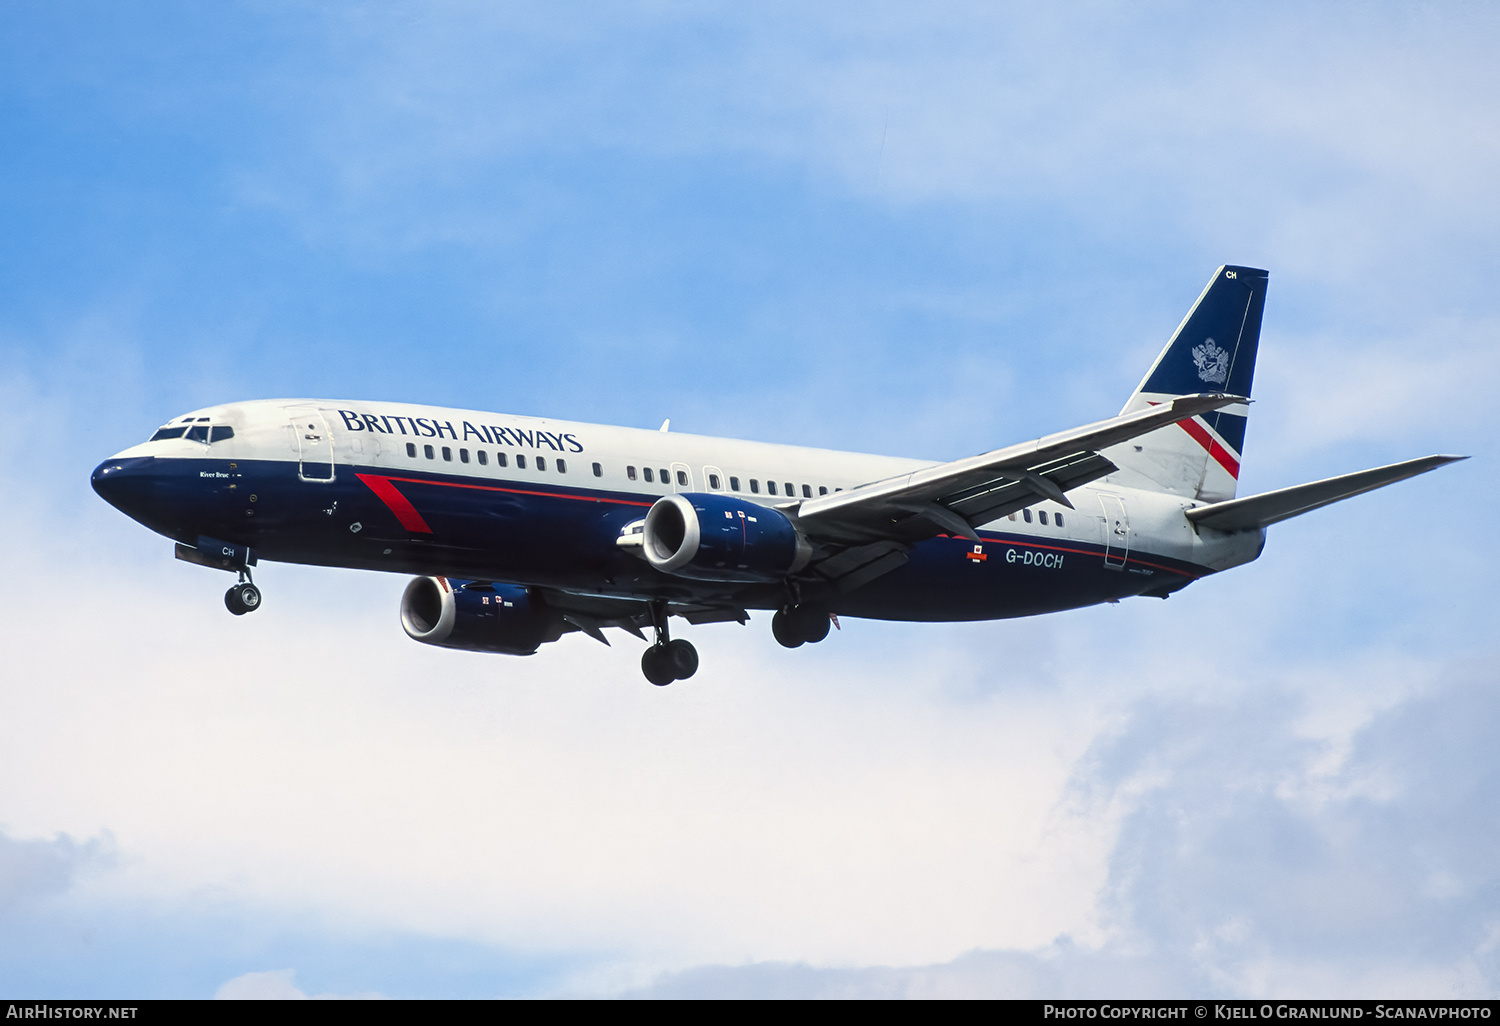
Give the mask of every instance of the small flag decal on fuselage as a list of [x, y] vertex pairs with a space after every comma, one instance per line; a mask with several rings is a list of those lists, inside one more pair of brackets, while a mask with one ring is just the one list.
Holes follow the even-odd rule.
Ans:
[[966, 558], [976, 563], [987, 561], [987, 555], [983, 552], [983, 548], [981, 544], [974, 544], [972, 550], [965, 553]]

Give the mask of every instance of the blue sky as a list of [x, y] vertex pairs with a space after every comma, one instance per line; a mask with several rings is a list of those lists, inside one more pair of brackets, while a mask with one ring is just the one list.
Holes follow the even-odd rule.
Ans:
[[[30, 996], [718, 994], [1495, 995], [1500, 988], [1500, 785], [1493, 396], [1500, 385], [1499, 13], [1484, 5], [1291, 5], [755, 5], [9, 3], [0, 15], [0, 390], [12, 429], [0, 437], [5, 682], [0, 688], [0, 992]], [[239, 621], [222, 612], [222, 583], [93, 497], [88, 470], [178, 412], [226, 400], [283, 396], [382, 398], [571, 418], [936, 458], [953, 458], [1113, 414], [1218, 263], [1261, 265], [1272, 273], [1241, 491], [1258, 491], [1433, 452], [1471, 453], [1471, 461], [1275, 528], [1261, 561], [1173, 596], [1013, 623], [914, 626], [853, 622], [817, 650], [779, 650], [762, 620], [694, 631], [706, 668], [687, 686], [642, 686], [633, 649], [570, 637], [526, 661], [426, 650], [400, 635], [395, 577], [267, 566], [265, 610]]]

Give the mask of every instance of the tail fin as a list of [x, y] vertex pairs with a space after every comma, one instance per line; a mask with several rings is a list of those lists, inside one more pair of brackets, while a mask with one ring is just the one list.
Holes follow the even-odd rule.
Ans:
[[[1266, 270], [1227, 265], [1219, 268], [1121, 412], [1129, 413], [1165, 402], [1180, 395], [1214, 391], [1250, 397], [1268, 278]], [[1249, 407], [1237, 405], [1168, 426], [1108, 450], [1106, 454], [1120, 469], [1145, 477], [1150, 487], [1207, 502], [1218, 502], [1234, 498]]]

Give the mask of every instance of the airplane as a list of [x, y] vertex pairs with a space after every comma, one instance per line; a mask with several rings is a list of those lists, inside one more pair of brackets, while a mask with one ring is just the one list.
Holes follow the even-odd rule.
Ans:
[[772, 611], [771, 633], [786, 648], [823, 641], [841, 616], [910, 621], [989, 620], [1033, 615], [1141, 596], [1166, 598], [1199, 579], [1255, 560], [1264, 548], [1267, 526], [1467, 457], [1434, 455], [1246, 497], [1235, 497], [1269, 273], [1265, 270], [1226, 264], [1218, 268], [1118, 416], [947, 463], [774, 444], [656, 431], [378, 401], [259, 400], [208, 407], [177, 418], [95, 468], [91, 485], [105, 501], [175, 543], [176, 558], [238, 575], [224, 602], [238, 616], [262, 605], [251, 569], [264, 560], [412, 574], [400, 602], [401, 626], [417, 642], [457, 649], [526, 656], [574, 631], [608, 644], [605, 629], [620, 628], [646, 642], [641, 671], [656, 686], [693, 677], [700, 659], [691, 642], [670, 636], [670, 617], [692, 624], [748, 620], [751, 610]]

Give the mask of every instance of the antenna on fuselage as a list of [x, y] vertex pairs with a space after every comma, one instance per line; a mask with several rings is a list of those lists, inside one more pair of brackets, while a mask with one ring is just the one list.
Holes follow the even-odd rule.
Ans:
[[659, 429], [660, 432], [665, 433], [669, 431], [670, 422], [670, 418], [666, 418]]

